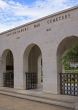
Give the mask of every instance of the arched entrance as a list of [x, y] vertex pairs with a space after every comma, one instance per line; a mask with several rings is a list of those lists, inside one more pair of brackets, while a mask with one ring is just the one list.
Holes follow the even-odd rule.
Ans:
[[25, 49], [24, 58], [24, 72], [26, 75], [26, 80], [25, 78], [26, 82], [26, 89], [41, 89], [42, 88], [43, 80], [42, 64], [42, 54], [40, 49], [37, 45], [33, 44], [31, 44], [31, 46], [30, 44], [26, 50]]
[[[74, 71], [75, 69], [75, 65], [76, 63], [76, 67], [78, 63], [78, 56], [72, 57], [71, 58], [71, 54], [69, 60], [66, 60], [65, 58], [66, 62], [65, 64], [63, 61], [64, 60], [63, 57], [64, 59], [65, 54], [71, 50], [75, 45], [78, 45], [78, 37], [72, 36], [73, 37], [68, 37], [62, 40], [58, 47], [57, 52], [57, 69], [59, 77], [58, 80], [60, 87], [59, 86], [60, 89], [59, 90], [61, 94], [68, 95], [78, 95], [78, 70]], [[66, 56], [67, 58], [69, 57], [67, 56]], [[78, 68], [77, 66], [76, 70]], [[74, 67], [73, 65], [74, 63]]]
[[14, 63], [13, 56], [12, 52], [8, 49], [4, 51], [2, 56], [2, 60], [3, 74], [3, 85], [4, 87], [8, 87], [13, 88], [14, 86]]

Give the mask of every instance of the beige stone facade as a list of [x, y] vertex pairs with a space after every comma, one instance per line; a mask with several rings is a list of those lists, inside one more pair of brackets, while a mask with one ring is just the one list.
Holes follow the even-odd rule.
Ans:
[[[6, 73], [4, 72], [13, 70], [12, 71], [14, 75], [14, 88], [19, 89], [26, 89], [26, 72], [32, 73], [33, 72], [37, 73], [37, 78], [38, 80], [37, 85], [37, 89], [40, 88], [41, 88], [42, 91], [51, 93], [56, 94], [60, 94], [60, 82], [59, 73], [62, 72], [62, 67], [59, 62], [60, 57], [61, 57], [65, 50], [69, 48], [74, 44], [78, 43], [78, 7], [74, 7], [54, 14], [40, 19], [29, 23], [18, 27], [7, 31], [0, 34], [0, 86], [3, 86], [3, 73]], [[7, 62], [7, 58], [8, 56], [8, 60]], [[5, 66], [8, 65], [7, 67]]]

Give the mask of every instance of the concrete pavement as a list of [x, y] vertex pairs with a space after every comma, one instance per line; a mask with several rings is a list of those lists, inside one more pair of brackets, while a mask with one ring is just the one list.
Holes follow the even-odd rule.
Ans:
[[14, 97], [4, 95], [0, 95], [0, 110], [72, 110], [74, 109], [70, 109], [62, 107], [51, 105], [38, 102], [28, 100], [24, 99], [22, 99]]
[[31, 101], [36, 101], [34, 102], [41, 103], [51, 105], [58, 106], [59, 107], [63, 107], [67, 109], [68, 110], [69, 109], [74, 110], [76, 107], [76, 110], [78, 110], [78, 106], [77, 108], [78, 102], [78, 97], [74, 96], [60, 95], [56, 95], [47, 93], [37, 90], [17, 90], [13, 88], [14, 89], [10, 88], [5, 88], [1, 87], [3, 88], [0, 87], [0, 94], [11, 96], [17, 98], [23, 99]]

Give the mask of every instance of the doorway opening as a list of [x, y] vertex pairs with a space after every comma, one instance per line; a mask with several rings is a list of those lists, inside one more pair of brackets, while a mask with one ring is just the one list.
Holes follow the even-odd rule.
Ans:
[[9, 50], [5, 50], [2, 56], [3, 66], [3, 87], [8, 87], [13, 88], [14, 86], [14, 68], [13, 64], [14, 66], [13, 56], [12, 52]]
[[68, 95], [72, 95], [76, 96], [74, 95], [78, 96], [78, 53], [77, 55], [78, 51], [78, 37], [72, 36], [70, 37], [68, 37], [62, 40], [58, 47], [57, 54], [57, 63], [58, 77], [59, 75], [58, 79], [58, 83], [59, 85], [58, 84], [60, 94]]
[[29, 46], [28, 47], [25, 52], [24, 55], [24, 69], [26, 76], [26, 80], [25, 78], [26, 82], [26, 89], [29, 89], [27, 90], [32, 89], [39, 89], [43, 88], [43, 73], [42, 69], [43, 65], [42, 58], [42, 54], [40, 49], [37, 45], [33, 44], [32, 44]]

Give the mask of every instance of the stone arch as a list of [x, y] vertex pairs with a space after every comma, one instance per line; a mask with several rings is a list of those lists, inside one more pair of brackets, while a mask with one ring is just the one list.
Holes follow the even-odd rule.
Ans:
[[[37, 84], [36, 88], [41, 88], [43, 80], [42, 76], [43, 78], [42, 65], [42, 53], [40, 47], [36, 44], [33, 43], [28, 46], [27, 47], [25, 50], [23, 58], [23, 69], [24, 73], [36, 73], [37, 75]], [[26, 78], [25, 80], [27, 80]]]
[[14, 87], [14, 59], [12, 51], [9, 49], [7, 49], [3, 51], [2, 56], [2, 66], [3, 80], [3, 86], [6, 87]]
[[59, 77], [58, 78], [58, 89], [60, 94], [60, 78], [59, 74], [64, 72], [64, 70], [61, 60], [62, 57], [66, 51], [67, 50], [71, 48], [75, 45], [78, 45], [78, 37], [76, 36], [71, 36], [64, 38], [59, 44], [57, 50], [57, 72]]

